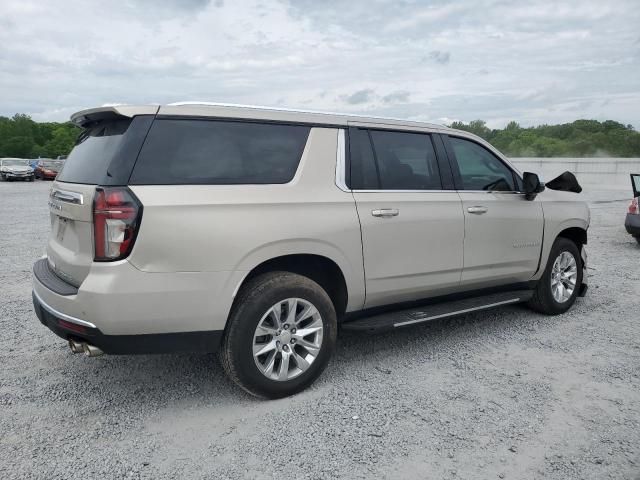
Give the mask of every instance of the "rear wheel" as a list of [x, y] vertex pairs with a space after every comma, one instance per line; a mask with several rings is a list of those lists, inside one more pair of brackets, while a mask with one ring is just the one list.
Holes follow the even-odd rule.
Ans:
[[335, 309], [327, 293], [315, 282], [306, 277], [288, 272], [271, 272], [256, 277], [242, 288], [230, 315], [220, 354], [223, 367], [231, 379], [248, 392], [256, 396], [268, 398], [277, 398], [295, 394], [310, 385], [324, 370], [335, 348], [337, 328]]
[[575, 302], [581, 286], [583, 273], [580, 252], [576, 244], [568, 239], [559, 236], [552, 247], [545, 270], [539, 281], [533, 296], [529, 302], [529, 306], [536, 311], [550, 315], [565, 313]]

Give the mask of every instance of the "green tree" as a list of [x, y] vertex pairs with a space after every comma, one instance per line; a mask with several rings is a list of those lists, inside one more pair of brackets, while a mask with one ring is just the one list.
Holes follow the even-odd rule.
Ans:
[[35, 144], [32, 138], [28, 136], [15, 136], [5, 140], [3, 144], [3, 156], [22, 158], [30, 158], [32, 150]]
[[474, 133], [490, 142], [508, 156], [605, 156], [640, 157], [640, 133], [633, 129], [632, 125], [627, 125], [611, 120], [600, 122], [596, 120], [581, 119], [570, 123], [555, 125], [541, 125], [534, 127], [524, 128], [514, 121], [509, 122], [504, 129], [496, 129], [490, 130], [482, 120], [475, 120], [468, 123], [460, 122], [454, 122], [450, 127]]
[[50, 158], [54, 158], [60, 155], [67, 155], [73, 147], [77, 134], [75, 127], [71, 129], [62, 124], [53, 130], [50, 140], [45, 143], [44, 148]]

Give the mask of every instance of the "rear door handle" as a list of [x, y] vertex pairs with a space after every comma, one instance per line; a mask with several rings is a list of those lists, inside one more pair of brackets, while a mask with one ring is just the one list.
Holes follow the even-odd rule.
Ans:
[[476, 214], [478, 215], [486, 213], [488, 210], [488, 208], [484, 206], [471, 206], [473, 207], [468, 207], [467, 210], [469, 213]]
[[378, 209], [376, 210], [372, 210], [371, 214], [376, 217], [389, 217], [398, 216], [399, 214], [399, 210], [397, 209]]

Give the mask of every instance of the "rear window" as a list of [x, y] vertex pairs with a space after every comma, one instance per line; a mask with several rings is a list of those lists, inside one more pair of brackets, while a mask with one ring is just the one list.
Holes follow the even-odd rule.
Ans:
[[136, 163], [129, 184], [279, 184], [288, 182], [294, 177], [311, 127], [304, 126], [231, 121], [168, 119], [157, 119], [152, 126]]
[[131, 119], [103, 122], [83, 131], [78, 138], [76, 144], [66, 160], [62, 169], [57, 178], [58, 181], [83, 184], [99, 184], [104, 183], [104, 178], [108, 176], [108, 169], [111, 162], [120, 148], [124, 135], [131, 123]]

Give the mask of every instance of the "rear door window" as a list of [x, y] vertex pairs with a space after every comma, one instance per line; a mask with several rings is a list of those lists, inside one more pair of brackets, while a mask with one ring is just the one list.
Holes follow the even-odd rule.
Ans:
[[354, 128], [349, 129], [350, 163], [351, 169], [350, 174], [351, 188], [357, 190], [379, 190], [379, 181], [378, 170], [376, 165], [368, 131], [364, 129]]
[[134, 185], [187, 184], [280, 184], [289, 182], [295, 174], [310, 131], [308, 126], [213, 120], [165, 119], [154, 121], [140, 153], [129, 182]]
[[426, 134], [392, 131], [371, 130], [370, 133], [379, 172], [381, 190], [441, 190], [442, 186], [435, 151], [430, 136]]

